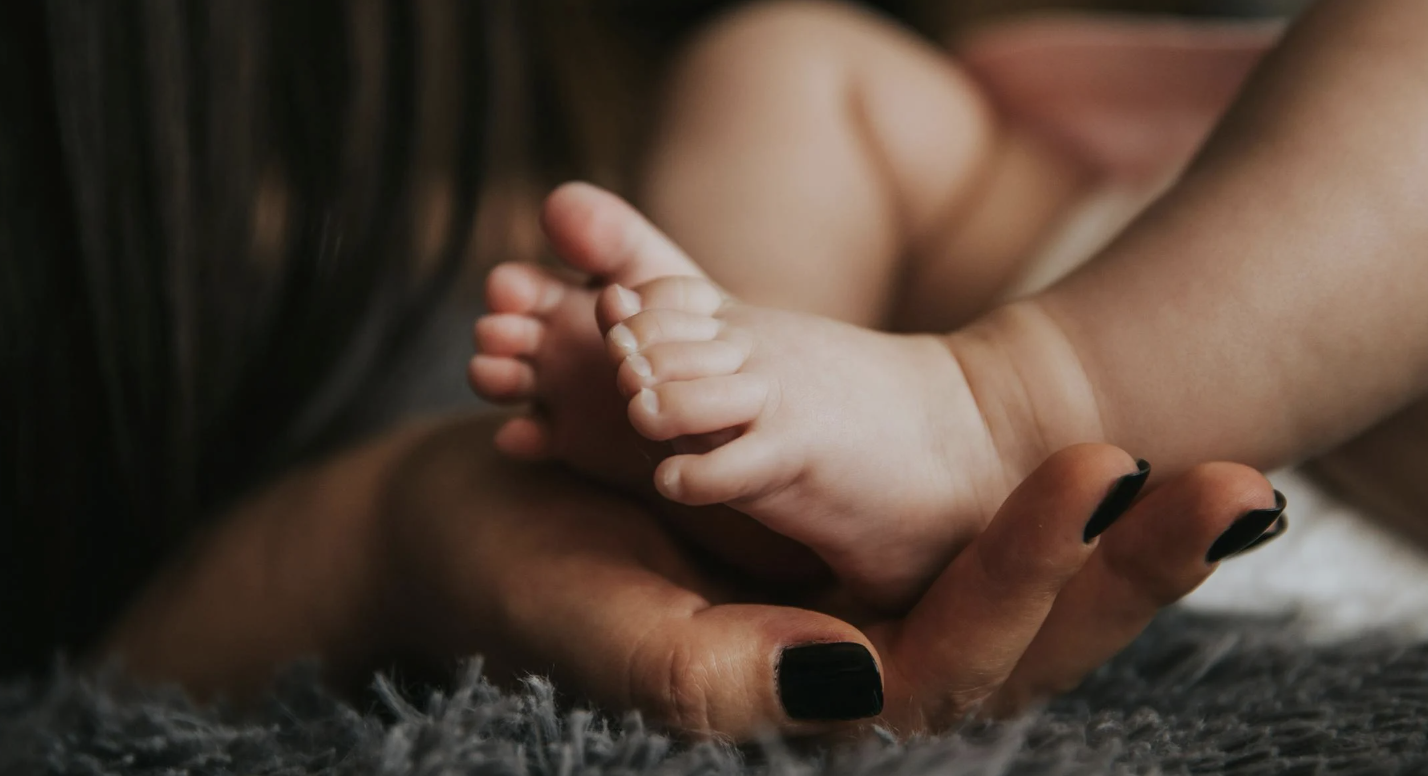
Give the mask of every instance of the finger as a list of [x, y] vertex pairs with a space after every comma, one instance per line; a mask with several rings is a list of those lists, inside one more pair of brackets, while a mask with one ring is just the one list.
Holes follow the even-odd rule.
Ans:
[[610, 706], [638, 709], [657, 723], [683, 733], [702, 736], [716, 734], [744, 741], [769, 733], [801, 735], [828, 732], [881, 712], [881, 674], [874, 650], [857, 628], [834, 618], [802, 609], [757, 605], [715, 604], [636, 561], [621, 547], [591, 549], [587, 544], [527, 570], [543, 583], [521, 598], [530, 611], [516, 611], [514, 621], [538, 623], [536, 651], [555, 665], [562, 680]]
[[1136, 462], [1122, 450], [1105, 445], [1078, 445], [1052, 455], [1010, 495], [988, 528], [960, 553], [903, 622], [874, 640], [882, 647], [887, 670], [888, 722], [910, 730], [942, 727], [977, 709], [1011, 673], [1023, 652], [1035, 637], [1063, 586], [1081, 569], [1094, 548], [1084, 540], [1086, 528], [1116, 481], [1137, 469]]
[[470, 437], [482, 438], [487, 421], [477, 417], [427, 442], [423, 467], [401, 481], [402, 520], [394, 524], [392, 551], [414, 561], [406, 579], [422, 596], [394, 612], [394, 649], [441, 660], [457, 654], [484, 653], [491, 676], [511, 681], [534, 672], [552, 673], [564, 689], [608, 708], [640, 708], [654, 721], [685, 731], [748, 740], [766, 732], [801, 734], [845, 729], [852, 719], [877, 715], [881, 704], [879, 663], [867, 640], [848, 623], [812, 611], [768, 606], [719, 605], [729, 597], [722, 582], [704, 573], [659, 519], [635, 503], [550, 469], [508, 464]]
[[1277, 521], [1286, 527], [1277, 493], [1259, 471], [1238, 464], [1217, 463], [1199, 466], [1158, 488], [1134, 506], [1100, 540], [1100, 545], [1084, 568], [1065, 586], [1041, 630], [998, 695], [995, 705], [1000, 714], [1014, 712], [1035, 700], [1074, 688], [1086, 674], [1103, 664], [1133, 640], [1162, 609], [1190, 593], [1212, 573], [1215, 564], [1206, 560], [1211, 548], [1236, 525], [1244, 527], [1228, 538], [1237, 548], [1259, 539]]

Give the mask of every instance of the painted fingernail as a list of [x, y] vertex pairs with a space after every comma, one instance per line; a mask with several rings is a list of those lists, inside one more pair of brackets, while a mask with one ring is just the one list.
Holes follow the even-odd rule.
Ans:
[[615, 283], [614, 288], [625, 318], [635, 314], [642, 310], [642, 297], [636, 292]]
[[[1275, 507], [1251, 511], [1236, 520], [1214, 543], [1206, 555], [1206, 562], [1212, 564], [1262, 545], [1286, 531], [1289, 523], [1282, 517], [1288, 503], [1283, 494], [1275, 490]], [[1277, 523], [1282, 523], [1274, 532], [1269, 531]]]
[[1288, 531], [1290, 522], [1287, 515], [1281, 515], [1279, 519], [1265, 532], [1244, 548], [1226, 557], [1226, 561], [1249, 553], [1278, 538]]
[[1137, 460], [1137, 472], [1120, 477], [1110, 490], [1086, 525], [1082, 539], [1088, 543], [1102, 534], [1122, 516], [1129, 508], [1146, 483], [1150, 474], [1151, 466], [1146, 460]]
[[824, 643], [785, 648], [780, 656], [776, 674], [780, 699], [789, 718], [797, 720], [855, 720], [874, 716], [882, 712], [883, 694], [881, 677], [875, 660], [865, 647], [856, 643]]
[[631, 330], [623, 324], [616, 324], [610, 331], [608, 335], [610, 342], [614, 344], [621, 352], [627, 355], [635, 353], [638, 349], [638, 343]]
[[651, 378], [653, 375], [652, 368], [648, 360], [639, 354], [628, 356], [626, 362], [633, 373], [642, 378]]

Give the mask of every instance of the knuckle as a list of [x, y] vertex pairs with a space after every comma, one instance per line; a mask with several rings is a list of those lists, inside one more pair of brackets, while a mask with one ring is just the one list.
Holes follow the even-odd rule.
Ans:
[[660, 725], [679, 731], [691, 733], [705, 733], [711, 731], [710, 694], [706, 659], [687, 645], [679, 644], [654, 657], [649, 664], [651, 670], [644, 678], [641, 692], [636, 699], [639, 707]]
[[1135, 596], [1156, 608], [1161, 608], [1174, 603], [1182, 598], [1205, 577], [1205, 571], [1198, 554], [1204, 551], [1193, 548], [1189, 549], [1190, 563], [1155, 552], [1112, 552], [1106, 555], [1104, 563], [1109, 574], [1125, 588], [1134, 591]]
[[970, 550], [976, 562], [983, 591], [987, 595], [1012, 605], [1029, 603], [1043, 595], [1054, 596], [1074, 570], [1057, 552], [1041, 551], [1046, 542], [1037, 542], [1037, 548], [1014, 542], [975, 541]]
[[1002, 686], [1001, 678], [984, 677], [980, 680], [946, 689], [937, 694], [922, 697], [912, 714], [912, 724], [921, 731], [938, 732], [949, 729], [963, 722], [982, 716], [984, 709]]
[[1204, 579], [1209, 571], [1203, 562], [1203, 550], [1192, 544], [1181, 543], [1186, 550], [1179, 556], [1157, 551], [1111, 552], [1105, 556], [1104, 566], [1114, 583], [1131, 592], [1133, 598], [1157, 609], [1173, 604], [1185, 596]]

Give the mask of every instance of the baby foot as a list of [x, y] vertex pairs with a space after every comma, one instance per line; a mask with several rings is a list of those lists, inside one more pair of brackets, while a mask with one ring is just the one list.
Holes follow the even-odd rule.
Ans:
[[[497, 433], [494, 444], [503, 454], [525, 460], [561, 460], [589, 475], [623, 486], [645, 485], [661, 450], [633, 433], [625, 417], [624, 401], [611, 386], [616, 372], [605, 357], [601, 333], [595, 322], [596, 291], [529, 264], [507, 263], [495, 267], [487, 279], [487, 314], [476, 320], [474, 336], [478, 352], [469, 365], [468, 376], [475, 393], [494, 403], [505, 405], [530, 404], [531, 410], [508, 421]], [[569, 184], [550, 195], [543, 213], [543, 225], [556, 250], [572, 268], [591, 275], [597, 284], [638, 285], [657, 277], [686, 273], [692, 266], [686, 257], [636, 243], [644, 237], [600, 204], [606, 195], [585, 184]]]
[[629, 398], [628, 421], [647, 440], [673, 443], [678, 454], [661, 461], [655, 473], [656, 490], [670, 500], [692, 506], [726, 503], [817, 552], [866, 604], [895, 609], [911, 601], [958, 550], [980, 532], [1022, 473], [1005, 466], [957, 360], [941, 337], [888, 335], [817, 317], [742, 304], [727, 295], [682, 254], [628, 206], [611, 197], [605, 202], [613, 220], [618, 212], [628, 222], [628, 243], [641, 247], [601, 262], [605, 267], [642, 263], [646, 249], [680, 272], [632, 287], [610, 286], [601, 293], [596, 309], [621, 394]]
[[[614, 388], [615, 368], [608, 360], [595, 313], [597, 292], [527, 264], [501, 264], [490, 273], [487, 286], [489, 313], [475, 323], [477, 354], [469, 365], [469, 379], [476, 393], [497, 404], [531, 404], [533, 409], [507, 422], [497, 433], [494, 444], [503, 454], [525, 460], [559, 460], [595, 478], [640, 495], [653, 495], [650, 483], [655, 464], [669, 452], [669, 446], [650, 442], [634, 432], [626, 418], [626, 402]], [[569, 184], [550, 195], [543, 212], [543, 225], [557, 252], [572, 267], [593, 275], [597, 282], [638, 285], [653, 277], [703, 274], [662, 236], [627, 216], [628, 207], [609, 194], [584, 184]], [[826, 581], [828, 568], [804, 547], [742, 515], [728, 510], [689, 510], [665, 503], [664, 518], [716, 557], [756, 579], [797, 590]], [[609, 307], [626, 314], [618, 295]]]

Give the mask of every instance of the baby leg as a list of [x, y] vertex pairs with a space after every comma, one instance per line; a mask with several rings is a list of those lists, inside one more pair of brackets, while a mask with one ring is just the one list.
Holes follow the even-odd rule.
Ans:
[[[639, 198], [644, 210], [724, 288], [746, 301], [885, 329], [899, 316], [891, 303], [906, 275], [905, 261], [923, 255], [945, 255], [951, 239], [982, 206], [993, 164], [1007, 154], [992, 112], [974, 83], [943, 52], [872, 14], [832, 3], [778, 2], [758, 4], [725, 17], [696, 39], [675, 69], [667, 105], [649, 157]], [[1012, 273], [1019, 246], [988, 246], [992, 239], [1017, 240], [971, 235], [957, 276], [939, 304], [967, 318], [990, 299]]]

